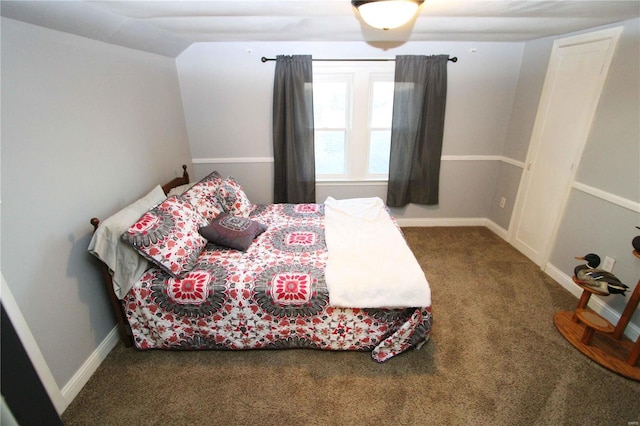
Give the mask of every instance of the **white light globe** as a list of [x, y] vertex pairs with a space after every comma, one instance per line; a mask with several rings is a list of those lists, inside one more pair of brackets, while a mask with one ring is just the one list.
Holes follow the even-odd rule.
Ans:
[[407, 0], [386, 0], [384, 1], [376, 1], [360, 5], [358, 10], [363, 20], [369, 25], [373, 27], [385, 30], [396, 28], [401, 26], [408, 22], [415, 14], [419, 6], [416, 2]]

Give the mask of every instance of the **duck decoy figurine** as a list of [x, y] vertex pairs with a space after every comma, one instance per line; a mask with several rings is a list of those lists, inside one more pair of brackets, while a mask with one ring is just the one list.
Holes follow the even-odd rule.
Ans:
[[[637, 236], [633, 238], [632, 242], [632, 246], [633, 246], [635, 251], [640, 252], [640, 236]], [[636, 228], [640, 229], [639, 225], [638, 227], [637, 225]]]
[[610, 272], [597, 268], [600, 264], [601, 258], [596, 254], [590, 253], [582, 257], [576, 257], [576, 259], [586, 261], [586, 264], [576, 266], [574, 269], [574, 275], [580, 282], [597, 290], [605, 294], [624, 294], [628, 290], [628, 286], [624, 284], [614, 275]]

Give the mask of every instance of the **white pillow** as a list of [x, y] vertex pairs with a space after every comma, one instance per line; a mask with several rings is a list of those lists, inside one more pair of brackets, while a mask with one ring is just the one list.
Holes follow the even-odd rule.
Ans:
[[182, 194], [193, 186], [194, 186], [196, 182], [186, 184], [182, 185], [172, 188], [167, 195], [167, 199], [168, 198], [174, 195], [182, 195]]
[[88, 251], [107, 265], [111, 274], [115, 293], [118, 299], [122, 299], [150, 266], [150, 262], [144, 258], [135, 250], [121, 239], [122, 234], [145, 213], [167, 197], [159, 184], [150, 193], [124, 208], [101, 223], [90, 241]]

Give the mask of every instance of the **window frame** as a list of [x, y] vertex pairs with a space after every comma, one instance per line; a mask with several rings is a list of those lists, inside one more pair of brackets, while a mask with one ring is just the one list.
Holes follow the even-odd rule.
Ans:
[[[394, 71], [395, 67], [393, 62], [344, 62], [313, 63], [313, 81], [346, 81], [348, 85], [345, 130], [345, 174], [316, 174], [316, 181], [321, 182], [388, 182], [388, 173], [370, 174], [368, 170], [370, 155], [370, 147], [373, 89], [374, 83], [380, 81], [394, 82]], [[357, 105], [366, 105], [366, 108], [356, 108]], [[328, 127], [317, 130], [333, 130]], [[383, 128], [372, 128], [378, 130]]]
[[[342, 82], [346, 83], [347, 94], [345, 100], [345, 128], [335, 127], [326, 127], [318, 128], [314, 119], [314, 131], [344, 131], [345, 135], [344, 157], [345, 159], [345, 173], [341, 174], [325, 174], [319, 175], [316, 171], [316, 180], [345, 180], [350, 174], [349, 166], [351, 162], [349, 157], [350, 151], [348, 148], [348, 143], [352, 126], [352, 118], [353, 92], [351, 89], [353, 85], [352, 75], [345, 73], [327, 73], [320, 76], [314, 74], [313, 78], [314, 84], [318, 81], [327, 82]], [[314, 104], [316, 98], [314, 96]]]

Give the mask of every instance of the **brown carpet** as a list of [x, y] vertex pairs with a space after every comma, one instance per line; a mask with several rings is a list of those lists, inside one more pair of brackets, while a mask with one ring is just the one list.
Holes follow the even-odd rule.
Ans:
[[66, 425], [372, 425], [387, 424], [414, 425], [633, 425], [640, 421], [640, 384], [608, 371], [578, 352], [556, 330], [551, 317], [558, 310], [573, 310], [578, 300], [513, 248], [486, 228], [476, 227], [404, 228], [405, 234], [431, 285], [435, 321], [430, 341], [420, 350], [412, 350], [379, 365], [365, 352], [328, 352], [310, 349], [230, 352], [223, 351], [189, 352], [138, 351], [117, 345], [62, 416]]

